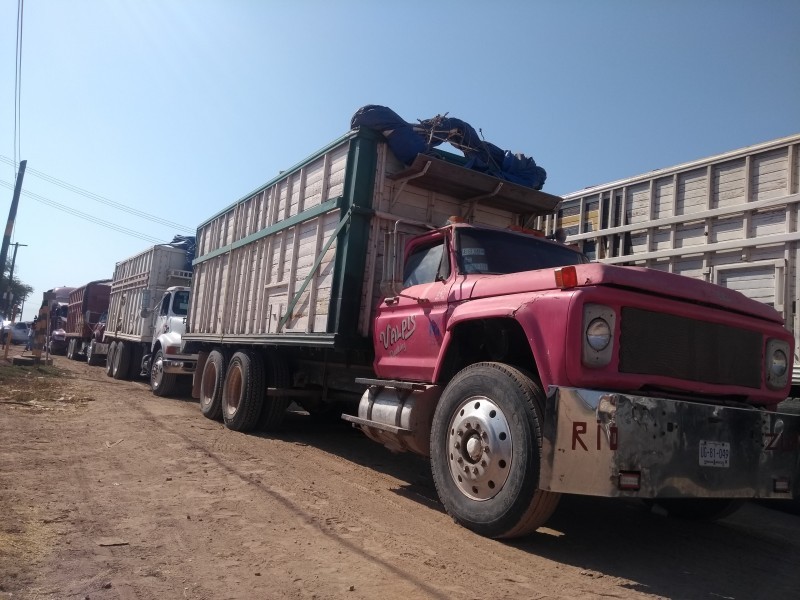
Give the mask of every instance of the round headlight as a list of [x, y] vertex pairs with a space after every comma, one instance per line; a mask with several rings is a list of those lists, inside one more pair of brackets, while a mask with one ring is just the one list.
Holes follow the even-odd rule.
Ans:
[[605, 349], [609, 344], [611, 340], [611, 332], [609, 324], [603, 318], [594, 318], [589, 324], [586, 330], [586, 338], [587, 342], [592, 349], [599, 352]]
[[787, 372], [788, 364], [787, 356], [782, 349], [775, 349], [772, 355], [770, 363], [770, 370], [773, 376], [777, 378], [781, 378]]

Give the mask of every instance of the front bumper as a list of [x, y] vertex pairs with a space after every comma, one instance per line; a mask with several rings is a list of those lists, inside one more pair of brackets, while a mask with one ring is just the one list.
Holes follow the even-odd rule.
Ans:
[[185, 375], [191, 375], [195, 372], [197, 361], [197, 354], [191, 355], [176, 355], [164, 356], [162, 363], [163, 372], [168, 374]]
[[[671, 497], [743, 498], [791, 498], [800, 494], [798, 483], [800, 416], [768, 412], [752, 408], [729, 407], [677, 400], [553, 386], [548, 392], [543, 437], [540, 488], [550, 491], [610, 497], [666, 498]], [[639, 482], [632, 489], [631, 480]]]

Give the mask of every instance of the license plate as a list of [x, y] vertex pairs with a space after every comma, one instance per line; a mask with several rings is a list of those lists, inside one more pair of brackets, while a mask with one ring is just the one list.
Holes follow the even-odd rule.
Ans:
[[699, 445], [699, 466], [719, 467], [728, 468], [730, 463], [730, 443], [724, 442], [706, 441], [702, 440]]

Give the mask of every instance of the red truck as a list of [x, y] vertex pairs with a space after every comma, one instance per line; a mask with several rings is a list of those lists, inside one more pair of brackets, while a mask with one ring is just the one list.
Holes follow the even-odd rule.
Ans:
[[535, 216], [553, 211], [561, 198], [466, 168], [465, 160], [443, 153], [416, 156], [410, 163], [401, 162], [374, 131], [354, 130], [200, 225], [183, 352], [199, 352], [193, 390], [205, 415], [236, 431], [275, 430], [292, 400], [313, 413], [342, 400], [358, 406], [342, 417], [393, 451], [410, 451], [429, 457], [437, 492], [447, 512], [458, 522], [484, 536], [510, 538], [528, 534], [547, 521], [563, 493], [643, 499], [679, 516], [715, 517], [729, 513], [745, 498], [790, 498], [797, 494], [799, 417], [775, 412], [789, 390], [794, 341], [775, 310], [726, 288], [654, 270], [591, 263], [577, 251], [525, 229]]
[[96, 364], [99, 357], [94, 353], [87, 353], [95, 329], [102, 317], [108, 310], [111, 285], [111, 279], [106, 279], [91, 282], [74, 290], [69, 294], [66, 329], [66, 354], [68, 359], [75, 360], [80, 360], [86, 357], [92, 359], [90, 364]]

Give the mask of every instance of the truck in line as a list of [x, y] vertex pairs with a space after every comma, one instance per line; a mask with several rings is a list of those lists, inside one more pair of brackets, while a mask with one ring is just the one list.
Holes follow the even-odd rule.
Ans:
[[796, 214], [800, 205], [800, 133], [736, 150], [608, 183], [592, 186], [567, 195], [557, 210], [538, 225], [553, 235], [560, 228], [570, 244], [575, 244], [588, 256], [606, 264], [636, 265], [679, 274], [728, 287], [775, 308], [793, 334], [795, 351], [792, 397], [800, 397], [800, 312], [796, 303], [800, 292], [800, 231]]
[[191, 269], [191, 254], [184, 240], [173, 245], [156, 245], [116, 264], [111, 284], [109, 305], [102, 343], [90, 342], [91, 354], [106, 355], [106, 373], [116, 379], [131, 379], [141, 376], [148, 377], [154, 394], [164, 396], [173, 394], [181, 378], [191, 378], [196, 362], [196, 356], [181, 351], [181, 337], [184, 331], [190, 293]]
[[75, 288], [66, 286], [59, 286], [46, 291], [43, 295], [44, 299], [43, 304], [47, 306], [47, 326], [46, 324], [48, 349], [51, 354], [58, 354], [62, 355], [66, 354], [68, 343], [66, 334], [69, 300], [69, 296]]
[[429, 457], [437, 492], [446, 511], [458, 522], [481, 535], [505, 539], [529, 534], [548, 520], [563, 493], [644, 499], [675, 514], [714, 518], [733, 510], [743, 498], [789, 498], [797, 494], [799, 418], [774, 411], [789, 389], [794, 341], [774, 309], [721, 286], [654, 270], [590, 263], [583, 254], [525, 229], [533, 220], [554, 210], [561, 198], [466, 168], [462, 158], [447, 153], [419, 154], [408, 164], [397, 159], [380, 133], [358, 127], [202, 223], [197, 230], [197, 252], [183, 353], [199, 356], [192, 387], [203, 414], [236, 431], [277, 430], [291, 401], [314, 413], [339, 400], [351, 402], [354, 410], [342, 417], [393, 452], [409, 451]]
[[89, 363], [93, 365], [101, 363], [102, 356], [95, 352], [87, 353], [88, 349], [92, 340], [93, 331], [101, 317], [108, 310], [111, 280], [105, 279], [91, 282], [73, 290], [69, 295], [65, 338], [67, 342], [66, 357], [71, 360], [79, 360], [86, 357]]

